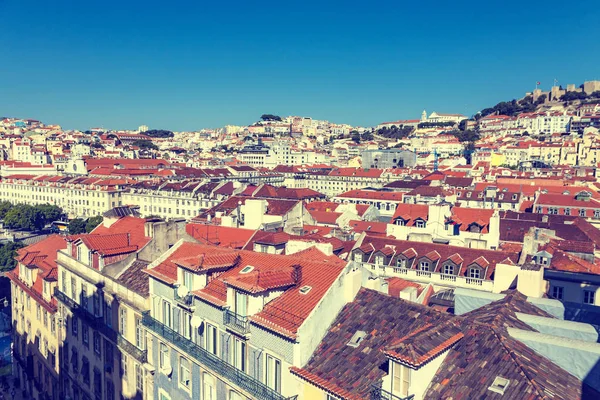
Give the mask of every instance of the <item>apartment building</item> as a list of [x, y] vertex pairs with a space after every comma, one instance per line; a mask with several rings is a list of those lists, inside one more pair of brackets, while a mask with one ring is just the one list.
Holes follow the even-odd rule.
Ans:
[[186, 398], [225, 399], [278, 399], [295, 398], [298, 393], [297, 382], [290, 376], [289, 367], [296, 365], [303, 365], [325, 333], [326, 328], [343, 305], [354, 297], [360, 285], [360, 271], [348, 269], [345, 262], [334, 256], [326, 256], [315, 248], [287, 256], [221, 248], [181, 241], [165, 254], [149, 265], [151, 310], [143, 316], [143, 323], [150, 335], [151, 360], [156, 367], [154, 398], [167, 399]]
[[143, 393], [153, 386], [152, 369], [148, 362], [145, 332], [141, 323], [142, 313], [149, 308], [148, 281], [142, 272], [151, 260], [164, 252], [181, 237], [186, 237], [184, 224], [169, 224], [162, 222], [128, 216], [120, 218], [108, 218], [89, 235], [68, 236], [66, 249], [57, 251], [58, 284], [54, 294], [63, 322], [61, 342], [61, 366], [62, 390], [65, 397], [73, 399], [104, 399], [111, 400], [120, 398], [141, 399], [149, 398]]
[[135, 205], [139, 207], [140, 214], [145, 217], [152, 216], [168, 219], [190, 219], [196, 216], [203, 210], [214, 207], [234, 192], [240, 184], [231, 182], [210, 182], [194, 180], [184, 180], [175, 182], [163, 181], [142, 181], [131, 185], [127, 190], [122, 193], [122, 203], [129, 205]]
[[64, 238], [55, 235], [20, 250], [16, 258], [17, 264], [16, 268], [7, 274], [11, 282], [13, 341], [13, 351], [14, 361], [13, 374], [18, 379], [27, 398], [38, 400], [47, 399], [60, 400], [61, 372], [59, 360], [61, 320], [56, 301], [53, 297], [54, 290], [57, 286], [58, 268], [56, 261], [56, 252], [67, 247]]
[[21, 203], [33, 205], [44, 204], [52, 204], [60, 207], [71, 217], [87, 217], [99, 215], [112, 208], [122, 205], [122, 194], [125, 188], [131, 182], [125, 179], [109, 179], [61, 176], [10, 175], [3, 178], [0, 182], [0, 190], [2, 194], [2, 199], [15, 204]]

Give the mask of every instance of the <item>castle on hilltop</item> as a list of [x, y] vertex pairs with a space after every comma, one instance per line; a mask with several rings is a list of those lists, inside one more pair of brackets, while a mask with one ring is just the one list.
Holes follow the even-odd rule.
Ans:
[[544, 95], [546, 96], [546, 102], [555, 101], [560, 100], [561, 96], [571, 92], [579, 93], [583, 92], [589, 95], [590, 94], [596, 91], [600, 91], [600, 81], [596, 80], [592, 81], [586, 81], [582, 86], [578, 87], [574, 84], [568, 84], [564, 90], [561, 86], [557, 85], [556, 79], [550, 91], [543, 91], [537, 87], [533, 92], [527, 92], [524, 96], [532, 96], [534, 103], [540, 97]]

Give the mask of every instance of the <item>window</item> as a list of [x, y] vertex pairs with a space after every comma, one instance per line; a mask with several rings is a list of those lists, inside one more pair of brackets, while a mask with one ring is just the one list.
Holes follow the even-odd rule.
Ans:
[[94, 351], [96, 354], [96, 355], [100, 356], [101, 354], [101, 347], [100, 336], [98, 332], [94, 331], [93, 333], [93, 337]]
[[81, 305], [84, 310], [88, 310], [88, 300], [87, 287], [86, 285], [82, 283], [81, 290], [81, 302], [80, 300]]
[[393, 394], [402, 397], [406, 397], [409, 395], [410, 377], [411, 372], [409, 368], [405, 366], [401, 365], [397, 363], [393, 363]]
[[552, 289], [552, 297], [556, 299], [561, 300], [563, 299], [563, 294], [564, 288], [559, 286], [553, 286]]
[[143, 367], [138, 363], [135, 364], [136, 384], [136, 388], [141, 392], [143, 392], [144, 384], [144, 374]]
[[139, 317], [135, 317], [135, 343], [137, 347], [143, 350], [146, 348], [144, 329], [143, 329], [141, 320]]
[[124, 354], [122, 354], [121, 357], [121, 375], [124, 381], [127, 381], [128, 379], [128, 356]]
[[558, 213], [558, 208], [554, 207], [550, 207], [549, 209], [548, 207], [548, 214], [553, 215], [557, 215]]
[[193, 274], [189, 271], [185, 270], [181, 270], [183, 271], [183, 284], [189, 291], [193, 290]]
[[76, 338], [78, 335], [78, 330], [79, 322], [77, 318], [78, 317], [73, 316], [72, 319], [72, 325], [71, 323], [72, 331], [72, 335]]
[[203, 373], [203, 399], [208, 400], [216, 400], [216, 383], [215, 378], [211, 375], [207, 373]]
[[191, 340], [192, 329], [191, 328], [191, 318], [192, 318], [191, 314], [182, 310], [181, 312], [180, 310], [180, 334], [186, 338]]
[[162, 316], [162, 323], [170, 328], [172, 328], [171, 307], [170, 303], [166, 301], [163, 301]]
[[241, 316], [247, 316], [247, 310], [248, 298], [246, 294], [238, 291], [236, 291], [235, 294], [235, 313]]
[[107, 379], [106, 380], [106, 400], [114, 400], [115, 398], [115, 390], [114, 385], [111, 380]]
[[37, 304], [36, 313], [36, 318], [39, 322], [41, 319], [41, 308], [40, 304]]
[[444, 274], [450, 275], [454, 274], [454, 265], [450, 264], [446, 264], [445, 266], [444, 264]]
[[579, 212], [579, 216], [582, 217], [586, 217], [586, 210], [584, 209], [580, 209]]
[[108, 327], [112, 327], [112, 307], [110, 304], [106, 303], [105, 306], [105, 322]]
[[166, 370], [169, 366], [169, 349], [167, 345], [163, 343], [160, 343], [159, 365], [159, 366], [162, 371]]
[[564, 215], [569, 216], [571, 215], [571, 209], [569, 208], [565, 208], [564, 211]]
[[127, 319], [127, 309], [122, 307], [119, 311], [119, 331], [121, 335], [125, 335], [126, 333]]
[[478, 268], [470, 268], [469, 271], [469, 277], [471, 278], [480, 279], [481, 273], [480, 269]]
[[405, 226], [405, 221], [403, 219], [399, 218], [397, 219], [396, 220], [396, 225], [401, 226]]
[[354, 261], [357, 262], [362, 262], [363, 260], [363, 256], [361, 252], [355, 252], [354, 255]]
[[100, 316], [100, 309], [101, 311], [100, 304], [100, 296], [98, 293], [94, 293], [93, 298], [93, 312], [95, 316]]
[[281, 361], [267, 354], [266, 357], [266, 380], [267, 386], [277, 392], [281, 392]]
[[595, 303], [595, 291], [589, 290], [584, 290], [583, 293], [584, 295], [583, 300], [584, 304], [589, 304], [594, 305]]
[[71, 365], [73, 369], [73, 371], [77, 371], [78, 367], [78, 352], [76, 348], [74, 346], [71, 350]]
[[234, 344], [233, 365], [242, 371], [246, 371], [246, 352], [247, 354], [246, 342], [236, 338]]
[[179, 369], [179, 381], [181, 385], [188, 389], [190, 388], [191, 380], [191, 371], [190, 362], [189, 360], [185, 358], [180, 356]]
[[85, 384], [89, 385], [90, 383], [90, 378], [89, 363], [88, 358], [84, 356], [82, 359], [82, 368], [81, 372], [82, 378]]
[[424, 271], [429, 271], [430, 263], [427, 261], [421, 261], [419, 264], [419, 270]]
[[87, 347], [89, 346], [89, 329], [87, 325], [82, 321], [81, 325], [82, 339], [83, 344]]
[[426, 224], [425, 221], [419, 219], [415, 222], [415, 226], [418, 228], [425, 228]]
[[212, 325], [207, 323], [206, 326], [206, 350], [210, 352], [211, 353], [216, 355], [218, 350], [217, 341], [217, 329], [216, 327]]
[[105, 352], [104, 350], [105, 358], [105, 364], [110, 367], [112, 373], [113, 364], [114, 366], [114, 361], [113, 346], [109, 341], [105, 340], [104, 343]]
[[596, 219], [600, 218], [600, 210], [594, 210], [594, 218]]

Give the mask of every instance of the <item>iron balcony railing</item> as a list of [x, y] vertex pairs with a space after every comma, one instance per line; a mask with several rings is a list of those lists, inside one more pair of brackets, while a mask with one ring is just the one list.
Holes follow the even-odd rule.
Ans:
[[410, 395], [405, 397], [401, 397], [393, 394], [379, 387], [372, 385], [370, 392], [370, 399], [373, 400], [412, 400], [414, 397], [414, 395]]
[[64, 304], [72, 311], [74, 315], [83, 320], [89, 326], [93, 329], [100, 332], [106, 337], [116, 343], [118, 335], [116, 331], [104, 324], [102, 317], [96, 316], [81, 306], [57, 288], [55, 288], [55, 292], [54, 294], [58, 301]]
[[234, 330], [239, 333], [245, 334], [249, 333], [249, 322], [248, 317], [240, 315], [228, 309], [224, 309], [224, 325]]
[[142, 350], [119, 334], [117, 338], [117, 346], [123, 351], [131, 355], [138, 361], [141, 363], [147, 363], [147, 350]]
[[142, 319], [143, 325], [166, 340], [175, 345], [194, 358], [204, 366], [212, 370], [243, 390], [249, 393], [256, 399], [269, 400], [289, 400], [296, 397], [286, 398], [258, 380], [229, 364], [215, 355], [207, 351], [150, 316], [149, 312], [144, 312]]

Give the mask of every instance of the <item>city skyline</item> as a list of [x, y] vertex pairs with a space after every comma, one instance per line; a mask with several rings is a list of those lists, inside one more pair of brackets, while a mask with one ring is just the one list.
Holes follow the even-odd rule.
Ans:
[[[22, 16], [8, 19], [2, 35], [10, 59], [0, 64], [0, 74], [5, 78], [1, 84], [0, 115], [55, 121], [67, 129], [84, 129], [101, 126], [117, 129], [134, 129], [141, 124], [176, 131], [252, 123], [264, 113], [301, 115], [359, 126], [374, 126], [383, 121], [419, 117], [421, 110], [470, 114], [499, 102], [516, 98], [534, 89], [537, 81], [548, 89], [556, 78], [563, 85], [596, 79], [600, 45], [592, 39], [600, 33], [591, 10], [566, 8], [562, 3], [518, 4], [519, 13], [513, 13], [510, 3], [501, 8], [470, 3], [449, 6], [432, 2], [427, 6], [384, 3], [369, 7], [357, 4], [297, 5], [264, 3], [260, 6], [230, 3], [226, 7], [216, 4], [190, 4], [176, 8], [154, 3], [129, 2], [125, 5], [108, 2], [101, 8], [91, 5], [69, 6], [58, 4], [2, 2], [0, 8], [4, 15]], [[577, 24], [577, 30], [555, 28]], [[570, 57], [558, 57], [568, 51]]]

